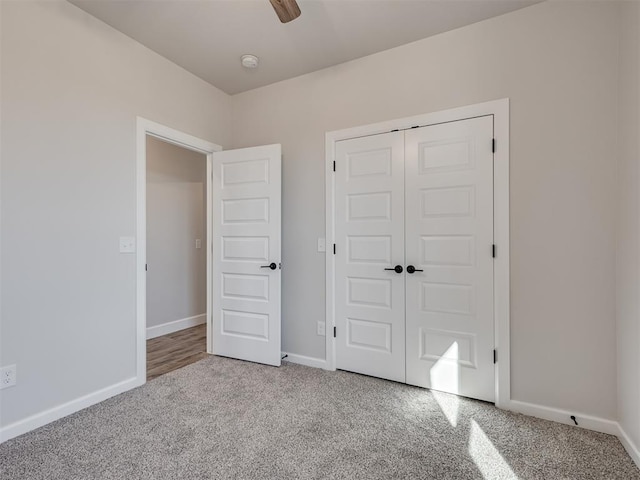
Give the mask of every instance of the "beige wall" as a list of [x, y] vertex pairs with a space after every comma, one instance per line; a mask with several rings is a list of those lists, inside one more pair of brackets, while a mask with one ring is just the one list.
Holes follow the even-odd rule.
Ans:
[[[170, 322], [206, 314], [206, 155], [147, 136], [147, 266], [147, 328], [162, 325]], [[196, 239], [200, 239], [201, 247], [196, 249]]]
[[636, 447], [640, 450], [640, 2], [626, 2], [621, 10], [620, 93], [620, 158], [618, 198], [619, 202], [619, 210], [617, 234], [618, 238], [616, 287], [617, 293], [618, 360], [618, 418], [622, 428]]
[[2, 177], [1, 181], [2, 259], [0, 365], [18, 364], [18, 385], [0, 392], [0, 425], [4, 426], [136, 376], [136, 278], [135, 255], [118, 253], [119, 236], [135, 236], [136, 219], [136, 115], [225, 146], [230, 144], [230, 97], [65, 1], [27, 2], [1, 1], [1, 139]]
[[322, 359], [325, 355], [324, 338], [316, 335], [316, 322], [324, 320], [324, 256], [316, 252], [316, 238], [324, 236], [324, 134], [329, 131], [507, 97], [511, 99], [511, 255], [512, 398], [519, 400], [614, 420], [616, 416], [615, 259], [617, 73], [618, 63], [618, 5], [605, 2], [547, 2], [464, 28], [233, 97], [233, 147], [239, 147], [278, 142], [283, 144], [283, 350]]

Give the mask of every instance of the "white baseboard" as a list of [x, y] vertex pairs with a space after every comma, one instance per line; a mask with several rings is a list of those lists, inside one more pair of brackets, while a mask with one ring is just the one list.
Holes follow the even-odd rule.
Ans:
[[616, 421], [601, 418], [583, 414], [529, 403], [515, 400], [509, 400], [500, 405], [503, 409], [547, 420], [549, 420], [565, 424], [575, 426], [571, 416], [575, 416], [579, 427], [587, 429], [618, 436], [620, 430]]
[[105, 400], [126, 391], [142, 385], [145, 382], [135, 377], [124, 381], [89, 394], [45, 411], [31, 416], [24, 419], [0, 428], [0, 443], [4, 442], [10, 439], [36, 429], [47, 424]]
[[206, 313], [177, 320], [165, 323], [160, 325], [149, 327], [146, 330], [146, 338], [150, 339], [176, 332], [188, 328], [189, 328], [206, 323]]
[[618, 437], [620, 441], [636, 465], [640, 468], [640, 448], [636, 445], [634, 443], [622, 427], [623, 426], [618, 425], [619, 430], [618, 433]]
[[323, 359], [295, 354], [284, 352], [282, 352], [282, 356], [287, 355], [287, 357], [283, 360], [293, 363], [311, 367], [315, 368], [326, 369], [327, 361]]

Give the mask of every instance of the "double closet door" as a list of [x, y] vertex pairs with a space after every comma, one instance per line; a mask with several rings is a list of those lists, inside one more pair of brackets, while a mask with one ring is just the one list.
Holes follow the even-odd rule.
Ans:
[[336, 277], [335, 282], [336, 368], [494, 402], [493, 205], [493, 116], [469, 119], [336, 142], [335, 206], [336, 210]]

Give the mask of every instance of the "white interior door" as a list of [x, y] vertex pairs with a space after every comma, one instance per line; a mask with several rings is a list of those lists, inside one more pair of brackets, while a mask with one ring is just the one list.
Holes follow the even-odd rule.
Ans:
[[[493, 359], [494, 337], [493, 292], [493, 155], [492, 151], [493, 117], [488, 116], [408, 130], [405, 138], [406, 160], [406, 313], [407, 383], [494, 402], [494, 370]], [[417, 270], [412, 274], [409, 264]]]
[[212, 274], [213, 354], [278, 366], [281, 359], [281, 145], [272, 145], [218, 152], [213, 154], [213, 248]]
[[405, 381], [405, 364], [404, 273], [393, 271], [394, 266], [404, 267], [404, 132], [394, 132], [336, 142], [335, 206], [336, 210], [336, 282], [335, 286], [336, 310], [336, 368], [403, 382]]

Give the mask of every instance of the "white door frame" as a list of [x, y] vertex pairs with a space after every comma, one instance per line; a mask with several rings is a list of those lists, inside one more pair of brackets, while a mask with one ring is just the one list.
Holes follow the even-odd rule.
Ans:
[[335, 258], [329, 245], [335, 243], [335, 177], [333, 169], [335, 157], [335, 145], [337, 141], [405, 129], [467, 119], [482, 116], [493, 115], [495, 144], [494, 165], [494, 240], [497, 247], [497, 253], [494, 263], [494, 304], [495, 346], [498, 356], [498, 361], [495, 365], [495, 403], [497, 407], [506, 408], [510, 400], [510, 280], [509, 259], [510, 255], [509, 236], [509, 98], [463, 107], [330, 132], [326, 133], [325, 143], [326, 163], [325, 173], [326, 179], [326, 241], [328, 245], [326, 259], [326, 370], [336, 370], [335, 340], [332, 334], [335, 323]]
[[146, 276], [146, 202], [146, 135], [152, 136], [174, 145], [206, 155], [207, 162], [206, 199], [207, 236], [206, 243], [206, 254], [207, 258], [206, 277], [207, 288], [206, 299], [207, 352], [212, 354], [212, 317], [211, 298], [212, 274], [211, 270], [212, 240], [212, 159], [213, 153], [222, 150], [221, 146], [137, 116], [136, 127], [137, 131], [136, 140], [137, 144], [136, 159], [136, 203], [137, 207], [136, 228], [137, 247], [136, 252], [136, 369], [137, 385], [146, 383]]

